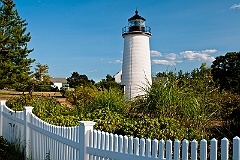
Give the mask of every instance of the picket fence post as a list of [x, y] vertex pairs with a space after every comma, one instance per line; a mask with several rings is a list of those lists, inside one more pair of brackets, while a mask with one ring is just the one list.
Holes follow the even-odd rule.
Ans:
[[237, 136], [233, 138], [233, 160], [240, 160], [240, 138]]
[[6, 101], [7, 100], [1, 100], [0, 103], [0, 136], [4, 135], [2, 134], [3, 128], [3, 113], [2, 115], [3, 111], [3, 106], [5, 105]]
[[96, 122], [88, 121], [81, 121], [77, 122], [80, 124], [80, 143], [79, 141], [80, 145], [80, 155], [79, 160], [87, 160], [89, 159], [89, 155], [87, 154], [86, 150], [89, 145], [90, 132], [93, 131], [93, 128]]
[[24, 135], [25, 151], [25, 159], [28, 159], [30, 154], [29, 153], [30, 139], [29, 135], [30, 137], [30, 130], [28, 125], [29, 121], [29, 116], [32, 112], [32, 109], [35, 107], [29, 106], [24, 106], [24, 123], [25, 121], [24, 126]]

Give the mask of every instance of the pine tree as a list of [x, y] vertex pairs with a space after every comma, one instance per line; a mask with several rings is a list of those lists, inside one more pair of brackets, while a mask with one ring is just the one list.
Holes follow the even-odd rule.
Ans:
[[34, 91], [52, 91], [53, 89], [54, 88], [50, 85], [53, 85], [53, 82], [51, 82], [50, 77], [48, 74], [48, 70], [49, 68], [47, 64], [44, 64], [44, 65], [38, 62], [36, 65], [35, 69], [34, 78], [36, 80], [35, 82]]
[[36, 65], [35, 71], [34, 75], [36, 80], [41, 81], [45, 81], [45, 83], [50, 83], [50, 76], [48, 74], [48, 70], [49, 68], [47, 64], [44, 64], [44, 65], [38, 62]]
[[12, 0], [0, 0], [0, 88], [8, 88], [21, 89], [22, 91], [26, 91], [28, 86], [31, 80], [31, 76], [32, 72], [30, 71], [31, 65], [35, 60], [27, 57], [34, 49], [28, 49], [27, 45], [31, 38], [30, 33], [26, 33], [26, 27], [27, 25], [26, 20], [22, 20], [17, 11], [14, 7], [16, 6]]
[[229, 52], [225, 54], [227, 55], [222, 56], [218, 56], [213, 62], [211, 66], [212, 70], [211, 72], [213, 77], [213, 80], [220, 84], [220, 85], [221, 90], [226, 90], [234, 92], [240, 94], [240, 52]]

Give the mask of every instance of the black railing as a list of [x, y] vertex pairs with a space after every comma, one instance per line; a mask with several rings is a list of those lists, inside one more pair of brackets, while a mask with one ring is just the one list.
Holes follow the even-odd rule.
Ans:
[[128, 27], [130, 26], [126, 26], [122, 28], [122, 34], [132, 33], [141, 32], [149, 34], [151, 34], [151, 28], [147, 26], [143, 27], [137, 26]]

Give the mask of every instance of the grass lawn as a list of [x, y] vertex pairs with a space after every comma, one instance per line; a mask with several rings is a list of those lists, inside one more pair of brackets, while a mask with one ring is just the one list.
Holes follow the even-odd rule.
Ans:
[[[12, 90], [0, 90], [0, 99], [9, 99], [9, 98], [22, 95], [23, 93], [23, 92], [16, 91]], [[61, 97], [61, 93], [59, 92], [33, 92], [33, 95], [41, 95], [48, 96]], [[28, 92], [25, 92], [24, 94], [28, 94]]]
[[[72, 107], [70, 103], [66, 101], [66, 99], [64, 96], [63, 98], [60, 92], [34, 92], [31, 94], [36, 95], [42, 96], [41, 95], [45, 96], [49, 96], [54, 97], [62, 104], [66, 105], [70, 107]], [[16, 91], [12, 90], [0, 90], [0, 100], [7, 100], [12, 97], [16, 97], [22, 95], [23, 93], [23, 92]], [[28, 94], [28, 92], [26, 92], [23, 94]]]

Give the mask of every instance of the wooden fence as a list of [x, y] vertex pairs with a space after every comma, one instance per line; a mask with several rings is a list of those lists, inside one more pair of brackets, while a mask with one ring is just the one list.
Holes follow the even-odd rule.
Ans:
[[238, 137], [233, 138], [233, 144], [230, 146], [228, 139], [224, 138], [218, 143], [217, 139], [213, 139], [208, 143], [204, 139], [199, 142], [195, 140], [191, 141], [185, 140], [181, 142], [176, 139], [173, 143], [170, 139], [166, 141], [160, 140], [141, 139], [104, 132], [98, 131], [93, 129], [95, 123], [90, 121], [79, 121], [80, 126], [70, 127], [62, 127], [49, 124], [41, 120], [32, 113], [33, 106], [26, 106], [24, 111], [14, 111], [10, 109], [5, 105], [5, 101], [1, 101], [0, 116], [0, 136], [2, 136], [6, 139], [11, 142], [19, 143], [23, 148], [27, 158], [35, 160], [43, 160], [49, 158], [52, 160], [113, 160], [151, 160], [155, 159], [164, 160], [198, 160], [196, 159], [205, 160], [209, 159], [212, 160], [222, 159], [220, 160], [228, 160], [230, 156], [229, 152], [232, 147], [232, 160], [240, 160], [240, 138]]

